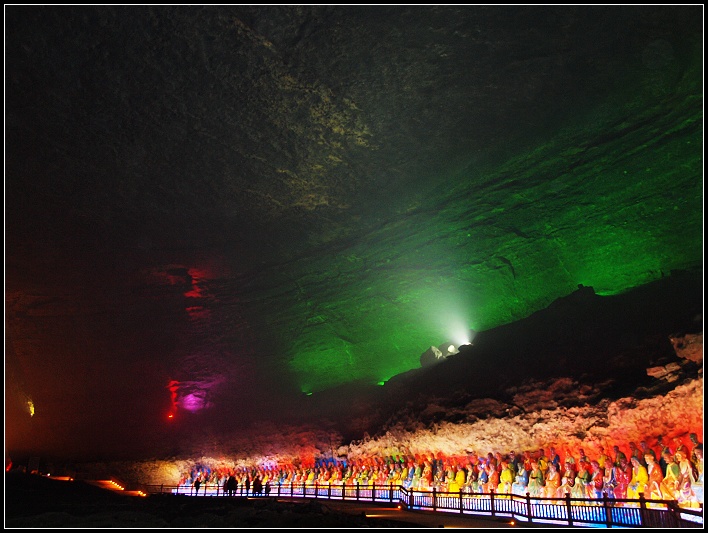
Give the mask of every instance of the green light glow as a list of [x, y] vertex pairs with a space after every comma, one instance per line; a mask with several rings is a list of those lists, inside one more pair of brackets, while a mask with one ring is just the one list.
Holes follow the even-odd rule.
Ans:
[[420, 209], [394, 217], [360, 240], [347, 246], [347, 253], [303, 260], [298, 275], [300, 291], [281, 307], [289, 313], [279, 319], [286, 325], [282, 348], [292, 354], [291, 369], [305, 390], [316, 391], [357, 380], [380, 384], [397, 374], [420, 367], [419, 357], [427, 348], [449, 342], [464, 345], [471, 330], [482, 331], [525, 317], [577, 289], [579, 284], [592, 287], [600, 295], [617, 294], [668, 275], [671, 270], [702, 266], [702, 111], [700, 98], [673, 99], [670, 110], [659, 104], [615, 121], [593, 122], [583, 130], [565, 132], [487, 172], [485, 187], [479, 187], [479, 171], [468, 170], [476, 179], [421, 200]]

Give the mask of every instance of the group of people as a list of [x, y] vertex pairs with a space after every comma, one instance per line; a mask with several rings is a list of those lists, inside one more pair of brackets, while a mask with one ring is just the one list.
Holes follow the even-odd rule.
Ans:
[[[231, 471], [225, 474], [217, 472], [211, 472], [210, 469], [199, 470], [191, 483], [194, 490], [194, 494], [199, 495], [200, 488], [204, 486], [203, 492], [206, 492], [208, 485], [220, 487], [224, 494], [230, 496], [241, 494], [252, 495], [269, 495], [271, 491], [271, 483], [268, 473], [260, 469], [254, 468], [252, 469], [237, 471]], [[189, 480], [180, 482], [180, 486], [189, 485]]]
[[310, 486], [345, 485], [374, 486], [400, 486], [410, 490], [473, 494], [486, 493], [528, 495], [533, 497], [598, 499], [605, 497], [620, 499], [676, 500], [682, 507], [697, 507], [703, 505], [703, 457], [702, 444], [695, 433], [690, 433], [690, 448], [679, 438], [674, 438], [673, 449], [659, 438], [656, 451], [641, 440], [639, 446], [630, 441], [626, 453], [615, 444], [610, 451], [601, 447], [595, 456], [589, 457], [581, 447], [575, 453], [565, 449], [563, 458], [554, 447], [532, 451], [482, 454], [472, 453], [463, 457], [447, 457], [439, 453], [360, 458], [350, 461], [346, 459], [318, 461], [307, 465], [285, 465], [242, 468], [229, 471], [212, 471], [200, 466], [184, 478], [181, 484], [198, 488], [205, 482], [215, 485], [227, 493], [261, 494], [264, 486], [267, 495], [272, 485], [288, 486], [292, 484]]

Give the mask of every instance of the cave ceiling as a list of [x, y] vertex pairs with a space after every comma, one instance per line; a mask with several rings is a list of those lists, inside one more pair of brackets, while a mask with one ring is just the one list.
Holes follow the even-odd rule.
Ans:
[[702, 97], [703, 61], [702, 6], [93, 6], [5, 6], [5, 163], [6, 373], [20, 396], [31, 398], [38, 412], [53, 412], [56, 435], [68, 405], [80, 426], [107, 412], [135, 420], [138, 413], [169, 410], [217, 410], [226, 403], [248, 406], [255, 395], [281, 390], [312, 393], [353, 381], [377, 383], [419, 366], [421, 353], [431, 347], [526, 317], [584, 284], [600, 295], [615, 295], [681, 270], [702, 268]]

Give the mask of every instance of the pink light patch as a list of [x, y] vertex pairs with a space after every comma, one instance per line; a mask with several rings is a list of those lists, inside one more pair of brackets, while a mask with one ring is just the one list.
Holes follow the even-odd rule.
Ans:
[[213, 402], [209, 399], [216, 390], [223, 384], [224, 380], [223, 376], [215, 376], [211, 378], [199, 381], [180, 381], [174, 380], [170, 381], [167, 387], [171, 394], [172, 409], [170, 411], [171, 414], [176, 414], [179, 408], [193, 413], [201, 410], [210, 408], [214, 406]]
[[186, 410], [191, 412], [195, 412], [206, 408], [211, 405], [201, 396], [197, 394], [193, 393], [187, 395], [181, 399], [180, 403], [182, 407]]

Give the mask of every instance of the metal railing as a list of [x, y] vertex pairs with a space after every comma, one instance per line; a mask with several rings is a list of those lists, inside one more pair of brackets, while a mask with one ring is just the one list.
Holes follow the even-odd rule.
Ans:
[[703, 508], [681, 508], [675, 500], [621, 499], [605, 497], [597, 499], [572, 498], [569, 494], [563, 498], [534, 497], [511, 494], [452, 492], [411, 490], [397, 485], [301, 484], [274, 484], [268, 492], [255, 493], [241, 484], [234, 493], [230, 494], [217, 484], [208, 483], [197, 490], [192, 486], [143, 485], [142, 490], [150, 494], [165, 494], [216, 497], [252, 497], [305, 498], [362, 502], [397, 503], [412, 511], [419, 510], [442, 512], [451, 512], [478, 517], [499, 518], [508, 518], [527, 523], [595, 527], [664, 527], [668, 528], [691, 527], [703, 528]]

